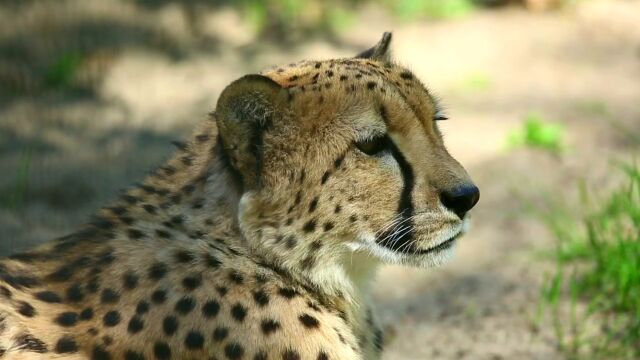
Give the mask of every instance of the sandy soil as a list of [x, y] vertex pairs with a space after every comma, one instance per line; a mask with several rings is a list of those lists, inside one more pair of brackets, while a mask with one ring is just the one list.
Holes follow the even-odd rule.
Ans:
[[[136, 7], [124, 2], [69, 1], [57, 3], [35, 2], [0, 6], [0, 79], [5, 85], [0, 97], [0, 195], [15, 193], [17, 172], [30, 150], [28, 190], [19, 208], [0, 207], [0, 254], [8, 254], [70, 231], [86, 220], [89, 214], [172, 152], [169, 141], [182, 136], [214, 106], [218, 94], [230, 80], [271, 65], [302, 59], [348, 56], [375, 42], [383, 30], [394, 30], [394, 57], [414, 70], [445, 101], [452, 119], [443, 126], [449, 149], [467, 168], [481, 189], [481, 200], [473, 215], [473, 229], [459, 244], [456, 260], [441, 269], [427, 270], [386, 267], [381, 270], [374, 295], [389, 338], [384, 359], [560, 359], [550, 326], [534, 322], [540, 284], [548, 266], [537, 254], [552, 243], [551, 236], [527, 209], [529, 204], [558, 198], [575, 205], [575, 180], [584, 178], [597, 187], [612, 183], [610, 160], [625, 159], [637, 152], [640, 115], [640, 1], [589, 1], [567, 11], [535, 14], [512, 8], [477, 13], [456, 21], [398, 24], [375, 8], [366, 9], [338, 44], [317, 40], [286, 48], [255, 42], [250, 30], [228, 9], [202, 9], [196, 33], [179, 6]], [[531, 150], [505, 150], [505, 138], [532, 110], [566, 126], [568, 151], [559, 157]], [[71, 90], [41, 86], [43, 64], [38, 59], [64, 54], [70, 44], [92, 55], [84, 59]]]

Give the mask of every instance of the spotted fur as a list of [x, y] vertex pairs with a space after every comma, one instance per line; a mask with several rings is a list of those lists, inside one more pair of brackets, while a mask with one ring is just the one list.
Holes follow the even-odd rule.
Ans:
[[383, 335], [372, 312], [367, 295], [376, 266], [381, 261], [426, 266], [440, 263], [451, 253], [451, 245], [464, 228], [466, 212], [477, 202], [477, 191], [462, 168], [446, 151], [434, 119], [442, 117], [430, 93], [408, 70], [388, 61], [389, 33], [378, 45], [355, 58], [301, 62], [244, 77], [228, 86], [221, 95], [216, 110], [185, 144], [179, 143], [176, 154], [141, 183], [131, 188], [111, 205], [100, 210], [93, 221], [76, 232], [0, 261], [0, 359], [184, 359], [188, 358], [313, 360], [378, 358], [383, 345]]

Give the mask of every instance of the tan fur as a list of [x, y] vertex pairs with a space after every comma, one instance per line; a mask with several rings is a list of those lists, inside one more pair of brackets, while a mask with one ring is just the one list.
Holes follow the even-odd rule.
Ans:
[[[407, 70], [386, 61], [388, 41], [383, 39], [384, 47], [372, 52], [375, 57], [303, 62], [269, 70], [230, 85], [221, 96], [216, 113], [199, 127], [186, 145], [154, 173], [112, 205], [100, 211], [95, 220], [80, 231], [0, 262], [0, 358], [17, 359], [157, 359], [172, 358], [321, 360], [326, 359], [379, 359], [380, 333], [366, 295], [379, 261], [425, 266], [440, 264], [452, 252], [448, 247], [424, 253], [463, 231], [464, 221], [440, 203], [439, 193], [471, 182], [463, 168], [448, 155], [433, 119], [438, 109], [427, 89]], [[361, 152], [354, 144], [386, 132], [412, 170], [411, 219], [399, 219], [399, 204], [408, 180], [407, 170], [390, 151], [373, 156]], [[411, 223], [412, 241], [397, 249], [381, 245], [380, 235], [397, 236]]]

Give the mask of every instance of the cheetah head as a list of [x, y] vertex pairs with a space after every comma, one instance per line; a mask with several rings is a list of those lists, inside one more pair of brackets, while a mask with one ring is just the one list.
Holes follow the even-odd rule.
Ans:
[[455, 242], [465, 232], [469, 210], [479, 201], [479, 191], [463, 168], [446, 150], [437, 122], [446, 119], [433, 96], [410, 71], [389, 61], [388, 49], [392, 34], [386, 33], [377, 45], [353, 58], [322, 61], [306, 61], [268, 70], [260, 74], [246, 76], [230, 84], [220, 96], [215, 114], [223, 151], [240, 184], [241, 194], [237, 213], [239, 226], [250, 244], [282, 256], [284, 261], [310, 270], [332, 257], [351, 252], [364, 252], [384, 261], [419, 266], [438, 265], [451, 256]]

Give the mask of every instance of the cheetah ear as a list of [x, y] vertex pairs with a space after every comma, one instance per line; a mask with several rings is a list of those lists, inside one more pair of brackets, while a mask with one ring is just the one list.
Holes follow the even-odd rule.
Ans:
[[355, 58], [359, 58], [377, 60], [386, 62], [390, 62], [390, 45], [392, 38], [392, 32], [384, 32], [381, 39], [377, 44], [371, 48], [355, 56]]
[[280, 115], [286, 99], [286, 90], [273, 80], [265, 76], [252, 74], [245, 76], [233, 82], [224, 89], [218, 100], [215, 115], [223, 150], [233, 169], [239, 173], [244, 189], [251, 189], [258, 186], [261, 171], [263, 135]]

